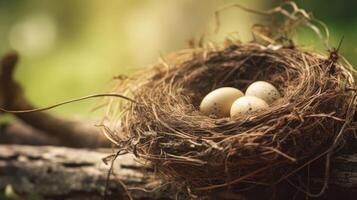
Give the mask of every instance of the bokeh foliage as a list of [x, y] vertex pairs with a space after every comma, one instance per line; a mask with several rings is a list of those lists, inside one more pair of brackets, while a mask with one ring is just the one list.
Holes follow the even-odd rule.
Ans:
[[[30, 99], [38, 105], [47, 105], [67, 99], [104, 91], [109, 87], [110, 78], [118, 74], [129, 74], [141, 67], [154, 63], [160, 55], [187, 47], [187, 41], [192, 38], [197, 38], [204, 33], [212, 34], [214, 21], [213, 16], [214, 11], [223, 6], [232, 3], [240, 3], [248, 6], [262, 9], [277, 5], [278, 0], [224, 0], [220, 1], [210, 0], [108, 0], [104, 1], [92, 0], [0, 0], [0, 54], [4, 53], [10, 49], [15, 49], [20, 52], [22, 59], [18, 69], [17, 78], [24, 86]], [[349, 0], [334, 1], [330, 0], [299, 0], [298, 4], [310, 11], [329, 26], [331, 33], [331, 44], [337, 44], [341, 37], [346, 36], [342, 48], [342, 52], [353, 64], [357, 64], [357, 52], [355, 35], [357, 31], [357, 1]], [[222, 26], [220, 32], [208, 38], [217, 42], [223, 40], [228, 34], [233, 36], [244, 41], [251, 39], [250, 28], [256, 19], [254, 15], [237, 10], [231, 9], [222, 14]], [[68, 115], [77, 115], [94, 116], [99, 114], [90, 112], [96, 101], [89, 101], [69, 105], [53, 111]], [[297, 38], [298, 42], [307, 46], [325, 51], [314, 35], [310, 32], [302, 31]]]

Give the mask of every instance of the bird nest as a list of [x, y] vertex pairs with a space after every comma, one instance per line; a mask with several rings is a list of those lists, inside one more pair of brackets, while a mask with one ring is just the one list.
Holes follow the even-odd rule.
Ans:
[[[311, 161], [322, 155], [328, 155], [340, 144], [346, 134], [355, 130], [353, 119], [356, 103], [355, 81], [349, 65], [337, 63], [336, 51], [329, 56], [304, 51], [295, 47], [264, 46], [253, 43], [241, 44], [236, 42], [218, 50], [200, 49], [182, 51], [171, 55], [147, 71], [121, 80], [114, 91], [131, 97], [132, 101], [128, 102], [111, 99], [108, 108], [106, 135], [124, 151], [133, 153], [137, 157], [152, 164], [162, 174], [188, 187], [192, 191], [201, 191], [230, 186], [258, 184], [274, 184], [284, 179]], [[200, 103], [204, 96], [214, 89], [227, 86], [245, 90], [248, 85], [258, 80], [267, 81], [275, 85], [283, 97], [276, 101], [266, 110], [248, 115], [242, 115], [231, 118], [216, 118], [202, 114], [199, 110]]]

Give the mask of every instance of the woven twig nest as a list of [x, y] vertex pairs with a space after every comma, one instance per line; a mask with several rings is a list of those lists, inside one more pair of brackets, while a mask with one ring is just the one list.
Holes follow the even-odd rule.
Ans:
[[[332, 57], [303, 51], [295, 47], [267, 47], [249, 42], [248, 44], [232, 44], [219, 50], [199, 49], [182, 51], [171, 55], [149, 70], [121, 81], [115, 91], [131, 97], [136, 102], [123, 102], [112, 99], [108, 110], [109, 126], [116, 127], [115, 123], [120, 121], [121, 129], [107, 129], [107, 135], [123, 150], [134, 153], [137, 157], [154, 165], [160, 173], [196, 191], [243, 184], [272, 184], [282, 180], [301, 166], [336, 147], [346, 133], [356, 130], [352, 122], [355, 111], [355, 81], [350, 69], [340, 64]], [[243, 115], [232, 118], [218, 118], [203, 115], [199, 110], [199, 105], [203, 97], [214, 89], [226, 86], [234, 87], [244, 91], [249, 84], [257, 80], [267, 81], [276, 86], [283, 97], [275, 102], [266, 110], [249, 115]]]

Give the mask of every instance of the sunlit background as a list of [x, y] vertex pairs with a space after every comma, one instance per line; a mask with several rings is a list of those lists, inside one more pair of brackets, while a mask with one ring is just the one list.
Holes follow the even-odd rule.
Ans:
[[[11, 49], [17, 50], [21, 56], [21, 60], [16, 77], [25, 87], [27, 96], [37, 105], [43, 106], [69, 99], [99, 92], [106, 91], [113, 76], [120, 74], [129, 74], [140, 68], [156, 62], [158, 57], [167, 53], [187, 47], [188, 40], [199, 37], [203, 34], [210, 35], [209, 39], [216, 42], [223, 41], [227, 35], [231, 35], [244, 41], [251, 40], [250, 27], [257, 21], [256, 16], [236, 9], [230, 9], [222, 14], [222, 26], [219, 34], [213, 35], [214, 19], [213, 15], [215, 11], [223, 6], [233, 3], [238, 3], [259, 9], [265, 9], [278, 4], [278, 0], [142, 0], [0, 0], [0, 55]], [[329, 26], [331, 33], [331, 43], [336, 45], [342, 36], [346, 36], [341, 51], [352, 63], [357, 66], [357, 57], [356, 38], [357, 30], [357, 1], [349, 0], [302, 0], [296, 2], [301, 6], [311, 12]], [[97, 116], [90, 110], [96, 105], [95, 100], [65, 106], [52, 111], [65, 115]], [[299, 42], [307, 46], [323, 49], [314, 35], [304, 33], [299, 38]]]

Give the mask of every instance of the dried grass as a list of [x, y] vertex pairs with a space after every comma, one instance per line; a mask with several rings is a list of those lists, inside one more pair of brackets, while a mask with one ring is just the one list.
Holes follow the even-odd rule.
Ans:
[[[275, 50], [253, 43], [243, 44], [236, 43], [220, 50], [210, 50], [204, 49], [183, 51], [172, 55], [163, 63], [158, 64], [144, 73], [138, 74], [121, 82], [115, 92], [129, 96], [138, 103], [126, 103], [112, 99], [108, 112], [108, 117], [114, 124], [107, 123], [107, 133], [113, 142], [123, 149], [152, 164], [164, 175], [186, 185], [194, 191], [206, 190], [244, 183], [269, 185], [279, 182], [296, 169], [318, 156], [328, 153], [338, 146], [346, 133], [356, 129], [352, 121], [355, 111], [356, 101], [355, 82], [350, 69], [322, 55], [302, 51], [296, 48], [282, 48]], [[273, 83], [284, 97], [273, 103], [269, 109], [252, 115], [218, 119], [202, 115], [199, 111], [199, 105], [202, 98], [213, 89], [228, 86], [245, 90], [248, 85], [256, 80], [263, 80]], [[120, 116], [120, 128], [111, 129]]]

